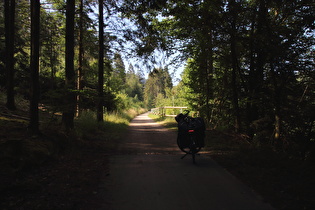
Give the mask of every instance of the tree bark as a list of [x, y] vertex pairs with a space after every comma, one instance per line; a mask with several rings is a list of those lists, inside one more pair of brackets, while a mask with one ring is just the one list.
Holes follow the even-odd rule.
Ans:
[[102, 122], [103, 120], [103, 98], [104, 92], [103, 94], [104, 75], [104, 29], [103, 10], [103, 0], [99, 0], [99, 56], [98, 83], [98, 96], [97, 115], [97, 121]]
[[76, 108], [76, 116], [78, 117], [80, 114], [80, 91], [82, 90], [83, 86], [82, 87], [83, 73], [83, 59], [84, 55], [83, 42], [83, 4], [83, 0], [80, 0], [80, 7], [79, 11], [80, 15], [79, 24], [79, 55], [78, 62], [77, 81], [77, 89], [79, 93], [77, 96], [76, 103], [77, 101]]
[[[252, 122], [262, 117], [264, 113], [264, 109], [261, 105], [264, 99], [262, 92], [263, 91], [264, 73], [267, 55], [266, 47], [267, 49], [266, 38], [265, 38], [267, 31], [266, 25], [267, 21], [267, 9], [265, 0], [257, 1], [256, 9], [253, 13], [253, 19], [251, 31], [250, 54], [251, 52], [250, 59], [249, 86], [249, 99], [247, 103], [247, 107], [248, 129], [251, 132], [250, 125]], [[254, 133], [249, 133], [250, 137]]]
[[16, 108], [15, 104], [14, 87], [14, 76], [15, 72], [14, 67], [14, 51], [15, 23], [15, 0], [5, 0], [5, 47], [6, 57], [5, 66], [6, 70], [7, 86], [7, 100], [6, 104], [7, 108], [11, 110], [15, 110]]
[[231, 52], [232, 72], [232, 78], [231, 82], [232, 94], [233, 114], [234, 114], [235, 122], [234, 126], [235, 128], [235, 132], [239, 133], [241, 129], [241, 125], [240, 118], [241, 120], [240, 113], [238, 99], [238, 90], [236, 82], [237, 80], [237, 76], [238, 68], [239, 68], [237, 55], [236, 50], [236, 20], [237, 16], [235, 8], [235, 0], [230, 1], [230, 8], [232, 19], [231, 23], [230, 44]]
[[271, 139], [273, 144], [275, 143], [278, 146], [282, 146], [280, 147], [284, 146], [280, 144], [283, 143], [279, 141], [281, 136], [280, 137], [281, 131], [281, 105], [282, 107], [281, 100], [281, 93], [282, 85], [281, 78], [279, 81], [279, 77], [275, 69], [274, 61], [272, 58], [270, 64], [270, 69], [271, 79], [274, 91], [273, 94], [274, 115], [274, 132], [273, 139]]
[[39, 42], [40, 36], [40, 0], [32, 0], [31, 3], [31, 56], [30, 69], [31, 73], [30, 80], [31, 78], [30, 97], [30, 124], [29, 126], [32, 133], [33, 134], [38, 134], [39, 132], [39, 116], [38, 112], [39, 94], [40, 94], [39, 87], [39, 56], [40, 46]]
[[66, 107], [63, 113], [63, 123], [67, 131], [68, 131], [74, 128], [74, 117], [76, 101], [76, 96], [74, 92], [75, 88], [75, 82], [74, 59], [74, 29], [75, 7], [75, 0], [67, 0], [66, 11], [66, 53], [65, 57], [66, 69], [65, 68], [66, 77], [65, 81], [67, 90], [66, 93], [65, 97]]

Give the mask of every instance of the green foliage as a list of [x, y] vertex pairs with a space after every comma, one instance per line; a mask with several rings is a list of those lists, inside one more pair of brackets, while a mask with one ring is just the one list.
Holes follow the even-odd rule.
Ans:
[[[110, 78], [109, 84], [110, 84], [109, 88], [114, 95], [114, 109], [118, 111], [128, 110], [130, 109], [144, 107], [143, 102], [143, 85], [141, 82], [142, 78], [134, 72], [132, 65], [131, 64], [127, 73], [125, 71], [124, 65], [120, 55], [116, 53], [116, 58], [114, 64], [115, 66]], [[113, 110], [112, 108], [108, 110]]]
[[[99, 100], [97, 92], [98, 73], [98, 35], [95, 21], [92, 17], [93, 10], [92, 6], [96, 3], [92, 1], [83, 1], [83, 11], [79, 11], [80, 2], [78, 1], [76, 5], [77, 10], [75, 30], [75, 60], [74, 64], [76, 70], [80, 66], [82, 73], [80, 81], [80, 86], [76, 90], [67, 88], [65, 84], [65, 39], [66, 19], [65, 15], [66, 1], [57, 1], [51, 0], [41, 5], [40, 27], [41, 31], [40, 40], [41, 45], [40, 64], [40, 102], [45, 104], [46, 108], [53, 113], [64, 111], [69, 104], [65, 103], [65, 97], [66, 93], [75, 93], [77, 96], [77, 106], [79, 113], [84, 110], [95, 110], [96, 104]], [[141, 107], [143, 98], [143, 86], [142, 79], [134, 72], [127, 75], [122, 58], [119, 52], [111, 54], [110, 49], [109, 42], [115, 41], [110, 33], [105, 33], [106, 55], [104, 69], [104, 107], [109, 111], [117, 110], [121, 111], [127, 109]], [[16, 92], [28, 99], [30, 94], [29, 89], [30, 32], [30, 1], [20, 1], [16, 6], [16, 50], [15, 54], [16, 62], [15, 77], [16, 75], [15, 88]], [[0, 72], [0, 86], [5, 88], [4, 62], [3, 58], [6, 56], [1, 56], [0, 67], [3, 71]], [[0, 28], [4, 27], [3, 7], [1, 7], [0, 21]], [[79, 42], [83, 52], [82, 62], [79, 64]], [[0, 55], [4, 55], [4, 41], [0, 43]], [[4, 40], [4, 30], [0, 31], [0, 40]]]
[[78, 130], [81, 134], [78, 135], [81, 135], [95, 133], [99, 128], [98, 123], [96, 119], [96, 113], [92, 111], [83, 111], [80, 116], [76, 121]]
[[[174, 49], [180, 49], [184, 59], [188, 61], [182, 77], [182, 82], [178, 85], [185, 89], [184, 97], [189, 105], [200, 112], [214, 128], [233, 130], [244, 132], [254, 141], [260, 144], [267, 144], [286, 150], [288, 144], [292, 146], [297, 143], [302, 148], [310, 148], [314, 141], [314, 117], [310, 110], [314, 109], [314, 100], [313, 93], [314, 81], [311, 75], [315, 65], [313, 56], [314, 52], [314, 6], [310, 0], [304, 1], [213, 1], [182, 1], [167, 1], [157, 4], [153, 3], [146, 11], [146, 15], [138, 15], [143, 12], [143, 6], [133, 1], [126, 3], [126, 10], [128, 15], [133, 14], [133, 18], [143, 30], [139, 38], [146, 36], [152, 36], [147, 39], [142, 39], [142, 46], [146, 46], [148, 51], [153, 46], [168, 50], [168, 54], [174, 53]], [[154, 79], [149, 78], [145, 89], [146, 103], [149, 107], [168, 103], [164, 93], [157, 90], [158, 82], [156, 87], [149, 85]], [[264, 126], [267, 118], [269, 126]], [[154, 40], [158, 33], [159, 38]]]
[[78, 137], [90, 140], [97, 138], [103, 138], [102, 141], [110, 141], [107, 143], [112, 144], [116, 142], [109, 142], [114, 141], [121, 137], [128, 126], [130, 121], [136, 116], [140, 114], [145, 112], [145, 110], [141, 108], [136, 109], [131, 109], [123, 111], [119, 111], [107, 112], [104, 115], [104, 122], [97, 122], [96, 117], [96, 113], [93, 111], [86, 111], [82, 113], [80, 117], [76, 121], [76, 126], [77, 128], [76, 130]]
[[126, 78], [125, 67], [122, 59], [120, 54], [117, 53], [114, 55], [113, 66], [111, 73], [110, 80], [111, 88], [113, 92], [117, 93], [124, 89], [125, 89], [126, 83]]
[[130, 65], [129, 69], [126, 75], [126, 85], [125, 89], [126, 93], [129, 97], [137, 99], [141, 101], [143, 101], [143, 85], [141, 82], [142, 78], [137, 74], [134, 72], [133, 67], [134, 66]]
[[172, 84], [170, 76], [167, 69], [158, 68], [154, 68], [150, 73], [145, 85], [144, 92], [144, 98], [146, 106], [150, 109], [150, 108], [157, 107], [163, 103], [162, 101], [166, 96], [166, 90], [172, 88]]
[[[270, 144], [276, 148], [285, 150], [297, 147], [302, 158], [307, 158], [314, 141], [314, 55], [314, 6], [311, 0], [279, 1], [200, 1], [173, 0], [167, 1], [148, 1], [148, 5], [140, 1], [121, 1], [118, 9], [120, 14], [136, 24], [122, 35], [118, 35], [118, 19], [111, 33], [105, 33], [106, 56], [104, 66], [104, 106], [108, 111], [123, 110], [145, 106], [149, 108], [161, 106], [186, 106], [199, 112], [213, 128], [226, 129], [246, 133], [252, 141], [261, 144]], [[82, 73], [77, 90], [69, 90], [65, 84], [65, 9], [66, 1], [52, 0], [42, 4], [41, 15], [41, 50], [40, 67], [41, 101], [54, 112], [63, 111], [65, 94], [71, 92], [77, 95], [79, 113], [83, 110], [94, 110], [99, 99], [97, 94], [98, 42], [97, 23], [92, 17], [94, 1], [83, 1], [83, 12], [77, 12], [75, 30], [75, 69], [81, 69]], [[117, 47], [122, 45], [123, 40], [135, 42], [136, 48], [133, 55], [141, 55], [148, 60], [156, 49], [166, 50], [167, 56], [180, 52], [181, 56], [174, 56], [177, 62], [187, 62], [182, 77], [182, 81], [174, 88], [171, 82], [171, 78], [166, 68], [154, 68], [145, 84], [140, 67], [137, 74], [131, 65], [126, 72], [122, 56]], [[15, 91], [29, 99], [30, 21], [30, 1], [20, 1], [16, 4], [15, 71]], [[0, 30], [0, 87], [5, 87], [6, 79], [4, 73], [5, 56], [4, 41], [4, 30]], [[108, 20], [118, 14], [112, 4], [108, 1]], [[3, 2], [0, 2], [0, 29], [4, 29]], [[80, 61], [79, 52], [84, 52]], [[118, 45], [111, 44], [115, 41], [119, 41]], [[77, 0], [77, 9], [81, 6]]]

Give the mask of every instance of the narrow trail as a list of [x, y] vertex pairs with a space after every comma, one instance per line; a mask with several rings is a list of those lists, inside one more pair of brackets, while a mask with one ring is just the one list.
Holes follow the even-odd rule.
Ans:
[[119, 149], [119, 153], [110, 158], [110, 175], [104, 179], [104, 189], [103, 196], [104, 206], [100, 209], [123, 210], [178, 210], [207, 210], [211, 209], [216, 210], [242, 210], [246, 209], [251, 210], [266, 210], [273, 209], [250, 189], [217, 164], [206, 154], [196, 157], [197, 165], [192, 164], [191, 158], [187, 156], [184, 160], [180, 159], [182, 154], [177, 147], [176, 142], [176, 132], [170, 131], [157, 124], [145, 114], [135, 118], [131, 123], [127, 134]]

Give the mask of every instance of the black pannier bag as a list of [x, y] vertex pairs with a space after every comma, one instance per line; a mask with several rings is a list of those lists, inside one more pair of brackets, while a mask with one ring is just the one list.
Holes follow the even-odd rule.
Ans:
[[183, 114], [178, 114], [175, 118], [178, 123], [178, 141], [179, 145], [181, 148], [185, 148], [189, 147], [190, 143], [190, 137], [189, 130], [194, 130], [194, 134], [196, 137], [196, 142], [195, 142], [197, 147], [204, 147], [205, 145], [204, 141], [205, 135], [205, 124], [203, 119], [199, 117], [195, 118], [187, 117], [187, 116]]

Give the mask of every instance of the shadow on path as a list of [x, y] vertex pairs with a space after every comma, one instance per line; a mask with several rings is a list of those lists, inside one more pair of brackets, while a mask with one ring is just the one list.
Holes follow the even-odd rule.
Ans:
[[268, 210], [273, 208], [267, 204], [249, 188], [239, 181], [233, 176], [214, 162], [208, 155], [197, 156], [197, 165], [192, 164], [191, 159], [187, 157], [181, 161], [181, 153], [176, 145], [176, 132], [169, 131], [153, 121], [145, 114], [139, 116], [132, 121], [126, 137], [119, 149], [119, 154], [112, 156], [110, 162], [110, 175], [104, 179], [104, 189], [103, 196], [104, 204], [102, 209], [123, 210], [153, 210], [157, 209], [174, 210], [183, 210], [187, 209], [200, 210], [206, 210], [210, 209], [217, 210], [225, 209], [238, 210]]

